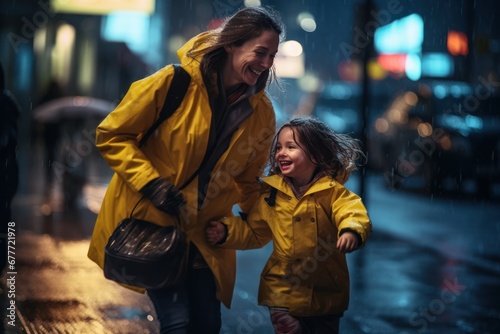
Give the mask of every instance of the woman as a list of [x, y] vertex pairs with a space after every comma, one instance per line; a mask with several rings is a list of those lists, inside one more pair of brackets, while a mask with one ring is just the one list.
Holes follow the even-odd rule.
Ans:
[[[245, 8], [229, 18], [220, 30], [203, 32], [185, 44], [178, 52], [181, 65], [192, 77], [186, 96], [177, 111], [160, 125], [156, 133], [139, 149], [137, 139], [153, 124], [161, 109], [173, 75], [173, 68], [169, 65], [148, 77], [133, 84], [121, 103], [97, 128], [96, 143], [103, 156], [116, 173], [111, 181], [95, 226], [88, 255], [102, 268], [104, 259], [104, 246], [119, 221], [130, 214], [133, 207], [143, 195], [150, 201], [141, 201], [134, 212], [134, 217], [166, 225], [174, 224], [174, 216], [178, 214], [189, 241], [189, 268], [186, 282], [175, 287], [148, 291], [158, 317], [162, 333], [219, 333], [221, 325], [220, 301], [230, 308], [235, 279], [235, 251], [209, 247], [204, 236], [205, 227], [209, 221], [232, 214], [232, 206], [238, 203], [243, 212], [248, 212], [259, 196], [259, 184], [255, 178], [262, 174], [275, 130], [275, 117], [271, 103], [264, 91], [274, 72], [272, 67], [280, 39], [284, 33], [284, 26], [276, 14], [261, 8]], [[206, 154], [208, 158], [196, 177], [181, 191], [177, 190], [201, 165]]]

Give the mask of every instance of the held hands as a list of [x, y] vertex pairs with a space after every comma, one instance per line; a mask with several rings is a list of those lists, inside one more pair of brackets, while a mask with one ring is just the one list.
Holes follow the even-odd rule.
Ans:
[[224, 228], [224, 224], [218, 221], [210, 221], [207, 226], [206, 229], [206, 238], [208, 243], [212, 246], [214, 246], [219, 243], [227, 237], [227, 231], [225, 227]]
[[147, 198], [159, 209], [171, 215], [178, 215], [180, 207], [186, 203], [184, 198], [182, 194], [178, 189], [163, 178], [159, 178], [149, 182], [142, 190], [141, 188], [141, 193]]
[[358, 239], [354, 233], [350, 232], [344, 232], [339, 238], [337, 241], [336, 247], [339, 252], [344, 253], [349, 253], [355, 250], [358, 246]]

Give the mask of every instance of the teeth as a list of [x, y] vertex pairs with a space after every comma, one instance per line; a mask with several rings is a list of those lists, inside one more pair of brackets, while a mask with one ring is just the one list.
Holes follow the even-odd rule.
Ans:
[[259, 72], [257, 71], [252, 68], [250, 68], [250, 71], [259, 76], [260, 76], [260, 75], [262, 72], [263, 71]]

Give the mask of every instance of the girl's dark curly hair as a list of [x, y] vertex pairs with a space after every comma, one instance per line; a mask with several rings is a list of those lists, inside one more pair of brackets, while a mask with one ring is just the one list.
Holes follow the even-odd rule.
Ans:
[[275, 174], [281, 174], [276, 158], [276, 146], [279, 135], [283, 129], [288, 128], [292, 130], [294, 138], [297, 144], [306, 154], [313, 163], [317, 166], [316, 173], [323, 172], [335, 179], [337, 176], [348, 177], [351, 172], [357, 169], [359, 158], [364, 164], [366, 157], [362, 150], [360, 141], [346, 134], [341, 134], [334, 131], [323, 122], [312, 117], [298, 117], [281, 126], [274, 138], [270, 155], [270, 175]]

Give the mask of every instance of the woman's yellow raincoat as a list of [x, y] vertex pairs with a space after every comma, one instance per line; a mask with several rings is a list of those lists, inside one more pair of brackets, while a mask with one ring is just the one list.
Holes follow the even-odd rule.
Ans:
[[[173, 75], [173, 66], [168, 66], [148, 77], [133, 83], [122, 101], [97, 128], [96, 143], [102, 155], [115, 173], [110, 182], [94, 228], [88, 256], [102, 268], [104, 260], [104, 248], [109, 237], [120, 221], [130, 215], [132, 209], [141, 197], [139, 190], [154, 178], [163, 177], [176, 186], [183, 184], [199, 168], [206, 151], [211, 123], [211, 112], [208, 94], [197, 62], [185, 55], [192, 47], [195, 39], [206, 39], [206, 34], [202, 33], [182, 47], [178, 52], [181, 65], [191, 75], [191, 82], [186, 95], [178, 110], [164, 122], [139, 150], [137, 143], [139, 137], [147, 131], [158, 117]], [[213, 170], [204, 204], [198, 212], [198, 178], [194, 179], [182, 192], [187, 202], [181, 213], [181, 224], [185, 230], [189, 241], [194, 243], [204, 257], [214, 274], [218, 289], [217, 296], [228, 308], [231, 302], [235, 279], [235, 251], [212, 247], [205, 241], [205, 228], [208, 221], [231, 215], [233, 205], [237, 203], [243, 211], [248, 212], [258, 198], [260, 185], [256, 178], [261, 176], [269, 154], [270, 143], [275, 132], [275, 115], [270, 101], [263, 90], [249, 97], [253, 112], [239, 127], [232, 136], [228, 149], [222, 155]], [[134, 211], [134, 217], [164, 225], [174, 225], [173, 218], [157, 209], [148, 200], [142, 200]], [[132, 287], [139, 292], [144, 290]]]
[[277, 190], [275, 202], [271, 204], [269, 190], [263, 194], [245, 221], [238, 217], [229, 217], [223, 221], [228, 227], [228, 238], [221, 246], [234, 249], [248, 249], [261, 247], [273, 240], [273, 251], [261, 274], [259, 290], [259, 305], [288, 308], [291, 315], [299, 316], [315, 316], [331, 314], [341, 315], [348, 308], [349, 298], [349, 276], [345, 255], [336, 250], [336, 241], [342, 232], [351, 231], [358, 235], [361, 247], [364, 245], [371, 230], [371, 222], [360, 197], [350, 191], [337, 181], [325, 176], [317, 180], [299, 200], [295, 197], [291, 188], [279, 175], [263, 178], [263, 182]]

